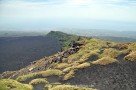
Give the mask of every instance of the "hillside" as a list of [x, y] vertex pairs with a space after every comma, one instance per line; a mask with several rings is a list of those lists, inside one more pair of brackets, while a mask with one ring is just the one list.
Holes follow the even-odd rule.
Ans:
[[[53, 38], [42, 36], [30, 36], [26, 37], [6, 37], [0, 38], [0, 63], [1, 61], [0, 66], [0, 73], [4, 71], [11, 70], [17, 70], [22, 68], [30, 64], [30, 62], [34, 61], [35, 60], [42, 58], [42, 57], [51, 55], [55, 53], [56, 53], [61, 50], [61, 46], [58, 40], [57, 40]], [[51, 50], [48, 50], [49, 49]]]
[[30, 64], [30, 62], [37, 60], [46, 56], [49, 56], [56, 53], [62, 49], [64, 46], [64, 48], [69, 47], [66, 45], [69, 45], [71, 41], [79, 39], [78, 38], [78, 37], [73, 35], [69, 35], [61, 32], [57, 32], [51, 31], [45, 36], [33, 36], [15, 37], [1, 37], [0, 40], [0, 73], [8, 70], [11, 71], [20, 69]]
[[[31, 62], [31, 64], [26, 67], [16, 71], [8, 71], [1, 74], [0, 87], [1, 90], [8, 90], [9, 87], [11, 89], [23, 87], [24, 89], [22, 90], [43, 90], [41, 89], [48, 90], [135, 90], [136, 88], [136, 43], [118, 43], [106, 41], [99, 39], [83, 37], [74, 36], [79, 38], [77, 39], [67, 41], [67, 39], [64, 40], [60, 39], [60, 35], [58, 34], [61, 32], [56, 32], [52, 31], [56, 36], [53, 35], [54, 38], [59, 37], [60, 41], [64, 41], [60, 43], [66, 48], [62, 51], [47, 57], [42, 58], [33, 62]], [[63, 33], [61, 37], [65, 37], [66, 34]], [[13, 80], [13, 82], [10, 86], [8, 82], [12, 82]], [[71, 44], [66, 44], [66, 42], [71, 42]]]

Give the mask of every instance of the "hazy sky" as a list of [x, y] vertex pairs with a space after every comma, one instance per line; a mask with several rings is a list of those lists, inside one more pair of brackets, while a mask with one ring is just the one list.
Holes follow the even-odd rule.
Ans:
[[49, 28], [68, 28], [97, 29], [121, 30], [136, 30], [136, 0], [0, 0], [0, 30], [43, 30]]

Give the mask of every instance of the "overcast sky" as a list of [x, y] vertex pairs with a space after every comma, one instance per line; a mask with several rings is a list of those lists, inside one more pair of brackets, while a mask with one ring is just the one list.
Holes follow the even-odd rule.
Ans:
[[136, 30], [136, 0], [0, 0], [0, 30], [43, 30], [49, 28], [66, 28], [93, 29], [122, 30]]

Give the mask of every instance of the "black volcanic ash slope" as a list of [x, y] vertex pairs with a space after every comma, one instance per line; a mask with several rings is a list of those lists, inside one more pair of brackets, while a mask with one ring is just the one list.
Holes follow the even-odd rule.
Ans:
[[35, 36], [17, 37], [1, 37], [0, 40], [0, 73], [6, 71], [17, 70], [24, 67], [28, 65], [33, 61], [44, 57], [45, 56], [49, 56], [56, 53], [62, 49], [63, 48], [67, 48], [70, 43], [71, 42], [78, 39], [78, 36], [70, 35], [62, 32], [56, 31], [51, 31], [45, 36]]
[[6, 71], [9, 70], [16, 70], [24, 67], [30, 64], [30, 62], [41, 58], [45, 56], [48, 56], [53, 54], [59, 51], [60, 51], [61, 47], [59, 41], [57, 39], [45, 36], [31, 36], [27, 37], [6, 37], [0, 38], [0, 72]]

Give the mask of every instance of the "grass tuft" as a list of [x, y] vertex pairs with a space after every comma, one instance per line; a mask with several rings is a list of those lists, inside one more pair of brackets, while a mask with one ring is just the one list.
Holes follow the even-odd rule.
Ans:
[[92, 62], [92, 64], [94, 64], [105, 65], [110, 64], [115, 62], [119, 62], [115, 59], [110, 57], [104, 57], [102, 58]]
[[119, 54], [119, 51], [115, 50], [117, 49], [110, 48], [106, 48], [108, 49], [105, 49], [101, 55], [103, 57], [108, 56], [112, 58], [116, 58]]
[[42, 77], [46, 77], [54, 75], [55, 76], [61, 76], [63, 74], [62, 71], [55, 69], [49, 69], [49, 70], [37, 72], [38, 73], [33, 73], [21, 76], [19, 76], [16, 80], [20, 82], [24, 82], [30, 79], [38, 78]]
[[136, 61], [136, 51], [132, 52], [123, 58], [126, 60], [131, 61]]
[[33, 79], [29, 84], [33, 85], [42, 84], [48, 84], [48, 81], [44, 78], [36, 78], [38, 79]]
[[20, 83], [15, 80], [9, 79], [0, 79], [0, 90], [33, 90], [33, 87], [31, 85], [25, 84]]
[[58, 69], [62, 69], [67, 67], [71, 65], [67, 63], [58, 63], [60, 64], [56, 64], [58, 65], [54, 68]]
[[86, 62], [84, 63], [83, 63], [77, 66], [75, 66], [75, 69], [81, 69], [85, 68], [90, 67], [90, 63]]
[[38, 75], [37, 73], [32, 73], [30, 74], [24, 75], [17, 77], [17, 79], [16, 80], [20, 82], [24, 82], [28, 80], [28, 79], [32, 79], [39, 76]]
[[97, 90], [95, 89], [89, 88], [79, 87], [71, 85], [58, 85], [54, 87], [49, 90]]
[[42, 75], [43, 77], [54, 76], [60, 76], [64, 73], [62, 71], [55, 69], [50, 69], [48, 70], [39, 72], [38, 74]]
[[73, 69], [75, 67], [68, 67], [62, 70], [64, 71], [62, 72], [66, 73]]
[[128, 49], [132, 51], [136, 51], [136, 43], [131, 43], [130, 45], [129, 43]]
[[67, 80], [73, 78], [75, 73], [75, 71], [73, 70], [69, 71], [63, 78], [63, 80]]

